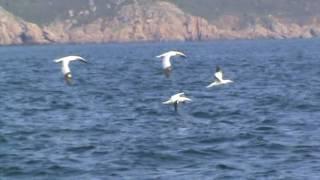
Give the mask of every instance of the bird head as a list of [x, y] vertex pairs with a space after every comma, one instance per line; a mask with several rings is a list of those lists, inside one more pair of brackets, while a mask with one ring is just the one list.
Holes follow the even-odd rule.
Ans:
[[72, 85], [72, 77], [71, 73], [69, 73], [65, 74], [65, 78], [64, 76], [65, 81], [68, 85]]
[[222, 71], [221, 70], [220, 66], [216, 66], [216, 72]]
[[66, 80], [71, 79], [72, 79], [72, 75], [69, 71], [69, 73], [65, 74], [65, 76], [64, 76]]

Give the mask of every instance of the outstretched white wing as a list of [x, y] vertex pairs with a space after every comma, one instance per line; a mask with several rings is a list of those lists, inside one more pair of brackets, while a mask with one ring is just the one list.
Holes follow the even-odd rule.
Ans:
[[221, 82], [223, 81], [223, 72], [221, 71], [219, 71], [214, 74], [215, 78], [216, 81]]
[[64, 57], [54, 60], [54, 62], [59, 63], [63, 62], [67, 62], [79, 60], [80, 61], [88, 63], [87, 62], [87, 61], [83, 58], [79, 56], [68, 56]]
[[178, 51], [169, 51], [165, 53], [164, 53], [155, 57], [160, 58], [162, 58], [162, 63], [163, 69], [167, 69], [167, 68], [171, 67], [171, 57], [174, 56], [180, 56], [185, 57], [187, 56], [183, 53]]
[[69, 63], [72, 61], [78, 61], [76, 60], [87, 63], [87, 61], [83, 58], [79, 56], [65, 56], [67, 57], [63, 57], [55, 60], [53, 61], [57, 63], [62, 63], [62, 73], [65, 74], [70, 73], [71, 71], [69, 67]]

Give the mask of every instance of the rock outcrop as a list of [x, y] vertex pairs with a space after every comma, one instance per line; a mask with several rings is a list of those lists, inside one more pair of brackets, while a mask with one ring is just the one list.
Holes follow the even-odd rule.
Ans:
[[[54, 21], [48, 25], [41, 26], [27, 22], [14, 16], [0, 7], [0, 44], [7, 45], [5, 44], [46, 43], [57, 43], [116, 42], [143, 41], [191, 41], [221, 39], [241, 39], [268, 38], [307, 38], [319, 36], [320, 32], [320, 23], [319, 19], [315, 17], [305, 24], [300, 24], [277, 17], [272, 16], [264, 17], [251, 17], [249, 22], [243, 23], [244, 20], [235, 16], [222, 16], [213, 21], [209, 22], [205, 19], [201, 17], [197, 17], [186, 13], [173, 4], [165, 1], [152, 1], [142, 4], [136, 1], [132, 4], [129, 4], [122, 7], [115, 16], [109, 17], [101, 17], [87, 23], [79, 23], [78, 19], [71, 16], [67, 19]], [[96, 10], [93, 4], [91, 10]], [[83, 15], [90, 15], [89, 11]]]
[[29, 23], [22, 20], [16, 17], [0, 7], [0, 44], [3, 45], [17, 44], [32, 43], [45, 43], [48, 41], [44, 39], [43, 32], [41, 28], [35, 24]]

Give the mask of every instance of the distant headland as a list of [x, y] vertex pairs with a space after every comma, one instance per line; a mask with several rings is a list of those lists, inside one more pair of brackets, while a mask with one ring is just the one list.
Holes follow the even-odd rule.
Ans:
[[25, 44], [75, 43], [89, 43], [157, 41], [199, 41], [221, 39], [243, 39], [270, 38], [275, 39], [298, 38], [310, 38], [320, 36], [320, 2], [309, 0], [244, 0], [240, 1], [224, 0], [175, 0], [171, 1], [161, 0], [71, 0], [66, 1], [56, 0], [42, 0], [41, 2], [32, 0], [0, 0], [0, 45]]

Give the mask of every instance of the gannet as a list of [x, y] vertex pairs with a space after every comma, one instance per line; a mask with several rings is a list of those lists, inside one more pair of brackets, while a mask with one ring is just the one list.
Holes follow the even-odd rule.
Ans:
[[162, 58], [162, 64], [164, 72], [167, 78], [168, 77], [169, 77], [172, 70], [171, 60], [170, 62], [170, 60], [172, 56], [180, 56], [186, 58], [186, 55], [184, 53], [177, 51], [170, 51], [168, 52], [167, 52], [158, 56], [155, 57], [160, 58]]
[[234, 81], [228, 80], [224, 80], [223, 77], [223, 72], [219, 66], [217, 66], [216, 69], [216, 71], [214, 75], [214, 82], [207, 86], [207, 88], [224, 84], [232, 83]]
[[192, 101], [192, 100], [186, 97], [184, 92], [180, 93], [179, 93], [172, 96], [171, 97], [168, 101], [163, 102], [163, 104], [169, 104], [169, 105], [173, 104], [174, 106], [175, 111], [177, 112], [178, 108], [178, 104], [181, 103]]
[[66, 82], [66, 83], [70, 85], [72, 82], [72, 76], [71, 71], [69, 67], [69, 63], [72, 61], [78, 61], [76, 60], [86, 63], [88, 62], [83, 58], [79, 56], [67, 56], [65, 57], [54, 60], [54, 62], [59, 63], [63, 64], [62, 65], [62, 69], [61, 69], [64, 76], [64, 78]]

